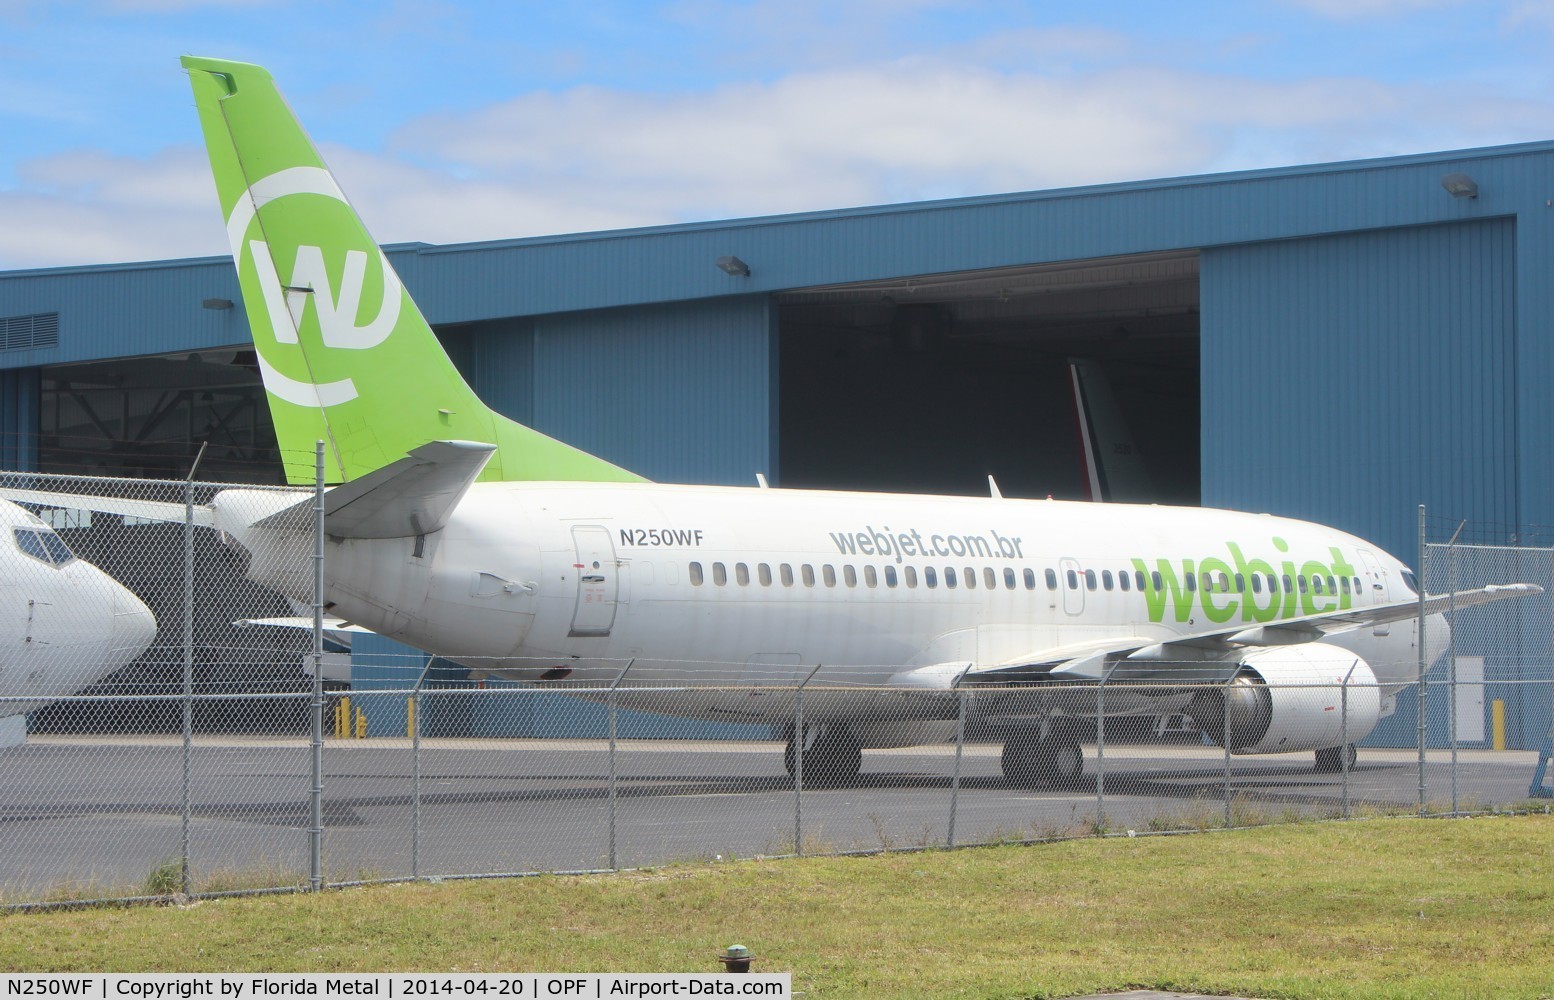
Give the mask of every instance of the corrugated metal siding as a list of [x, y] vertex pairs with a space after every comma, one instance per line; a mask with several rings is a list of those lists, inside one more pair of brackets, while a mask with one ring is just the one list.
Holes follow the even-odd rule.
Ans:
[[657, 481], [750, 485], [757, 471], [774, 472], [775, 453], [770, 442], [773, 387], [771, 306], [764, 296], [546, 317], [534, 322], [533, 427]]
[[1510, 219], [1278, 242], [1206, 251], [1201, 255], [1203, 503], [1310, 518], [1354, 532], [1412, 563], [1417, 553], [1416, 506], [1424, 502], [1437, 516], [1517, 524], [1515, 226]]
[[[58, 344], [13, 358], [0, 356], [0, 367], [64, 363], [246, 344], [250, 338], [234, 271], [228, 257], [156, 264], [13, 273], [0, 276], [0, 315], [58, 313]], [[202, 308], [205, 299], [227, 299], [236, 303], [233, 309], [217, 310]], [[12, 308], [24, 302], [36, 304], [30, 308]]]
[[525, 318], [510, 321], [482, 324], [473, 337], [473, 356], [466, 378], [479, 397], [489, 406], [513, 420], [532, 426], [534, 418], [534, 374], [535, 370], [533, 322]]
[[37, 367], [0, 371], [0, 469], [28, 471], [37, 468], [37, 437], [41, 388], [41, 372]]

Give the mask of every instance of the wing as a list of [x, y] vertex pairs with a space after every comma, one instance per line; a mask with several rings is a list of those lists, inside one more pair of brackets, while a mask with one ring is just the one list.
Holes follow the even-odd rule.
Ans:
[[1125, 636], [1039, 651], [998, 664], [970, 667], [962, 684], [1032, 681], [1095, 681], [1103, 678], [1134, 681], [1169, 680], [1174, 683], [1225, 680], [1238, 666], [1232, 654], [1242, 649], [1309, 642], [1364, 628], [1378, 627], [1432, 615], [1511, 598], [1528, 597], [1542, 592], [1541, 586], [1522, 583], [1484, 587], [1428, 597], [1422, 602], [1413, 600], [1317, 614], [1249, 627], [1242, 623], [1165, 640], [1139, 636]]

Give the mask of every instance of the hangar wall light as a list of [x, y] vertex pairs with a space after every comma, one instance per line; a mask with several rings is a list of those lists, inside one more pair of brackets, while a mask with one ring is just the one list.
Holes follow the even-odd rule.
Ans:
[[202, 307], [209, 310], [227, 310], [233, 308], [234, 304], [233, 300], [222, 298], [208, 298], [202, 301]]
[[1469, 175], [1459, 172], [1447, 174], [1441, 178], [1441, 186], [1451, 195], [1456, 198], [1478, 198], [1478, 185]]
[[751, 273], [749, 265], [736, 256], [729, 255], [718, 257], [715, 262], [717, 267], [726, 273], [732, 276], [748, 277]]

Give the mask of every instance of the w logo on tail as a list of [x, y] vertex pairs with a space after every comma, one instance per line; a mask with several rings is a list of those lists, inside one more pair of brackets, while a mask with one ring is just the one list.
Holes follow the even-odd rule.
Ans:
[[[302, 345], [299, 336], [311, 301], [324, 348], [367, 351], [387, 341], [399, 321], [404, 298], [403, 285], [380, 250], [346, 249], [338, 293], [332, 285], [322, 246], [297, 244], [290, 281], [284, 285], [267, 239], [249, 237], [257, 221], [256, 237], [264, 237], [266, 228], [258, 213], [286, 197], [315, 194], [343, 205], [354, 223], [338, 233], [343, 243], [358, 231], [350, 206], [327, 169], [302, 166], [280, 170], [252, 184], [234, 206], [225, 226], [236, 266], [243, 273], [245, 247], [249, 252], [273, 338], [256, 337], [261, 370], [267, 389], [281, 400], [306, 407], [330, 407], [356, 398], [358, 393], [351, 379], [324, 380], [322, 371], [332, 366], [317, 358], [305, 358], [306, 381], [280, 372], [281, 357], [266, 357], [267, 338], [277, 345]], [[358, 325], [366, 281], [369, 252], [377, 257], [381, 276], [381, 300], [371, 321]]]

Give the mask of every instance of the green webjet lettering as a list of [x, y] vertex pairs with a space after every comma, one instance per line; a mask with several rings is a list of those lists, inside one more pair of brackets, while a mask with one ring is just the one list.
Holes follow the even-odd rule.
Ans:
[[[1224, 624], [1236, 619], [1250, 623], [1260, 623], [1350, 609], [1353, 598], [1347, 586], [1340, 586], [1336, 592], [1319, 592], [1309, 584], [1303, 592], [1291, 587], [1253, 589], [1249, 582], [1256, 576], [1265, 581], [1272, 575], [1287, 580], [1322, 578], [1351, 579], [1357, 573], [1338, 547], [1329, 547], [1330, 562], [1307, 560], [1298, 565], [1291, 559], [1280, 559], [1277, 564], [1263, 558], [1248, 558], [1238, 543], [1226, 542], [1228, 559], [1217, 556], [1181, 560], [1177, 565], [1162, 557], [1152, 567], [1142, 558], [1131, 559], [1134, 569], [1144, 574], [1150, 585], [1143, 590], [1150, 621], [1163, 622], [1169, 609], [1177, 623], [1187, 623], [1200, 614], [1211, 623]], [[1213, 580], [1238, 578], [1246, 584], [1231, 588], [1198, 586], [1196, 582], [1206, 574]], [[1280, 554], [1288, 554], [1289, 546], [1282, 538], [1274, 538], [1271, 543]], [[1161, 585], [1157, 589], [1150, 574], [1159, 574]]]

